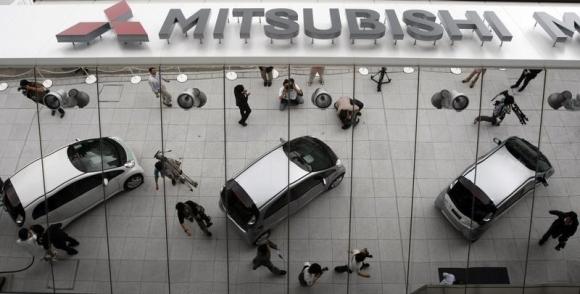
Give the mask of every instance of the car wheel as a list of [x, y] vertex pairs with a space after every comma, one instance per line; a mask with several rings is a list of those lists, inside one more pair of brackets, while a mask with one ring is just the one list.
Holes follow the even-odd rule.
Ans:
[[268, 231], [267, 231], [263, 233], [254, 241], [254, 245], [257, 245], [262, 244], [269, 239], [271, 232], [269, 229]]
[[135, 174], [125, 181], [124, 185], [124, 189], [125, 191], [129, 191], [134, 189], [140, 186], [144, 181], [143, 175], [141, 174]]
[[342, 181], [344, 177], [344, 173], [340, 175], [336, 178], [335, 179], [330, 185], [328, 189], [329, 190], [333, 189], [339, 185]]

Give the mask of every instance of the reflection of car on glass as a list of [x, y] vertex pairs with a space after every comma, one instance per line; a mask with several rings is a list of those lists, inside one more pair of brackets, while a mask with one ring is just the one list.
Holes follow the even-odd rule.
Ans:
[[20, 226], [38, 223], [60, 223], [66, 225], [90, 209], [108, 198], [121, 191], [135, 189], [143, 183], [143, 169], [137, 162], [134, 154], [124, 142], [118, 138], [112, 137], [82, 140], [59, 149], [46, 156], [31, 163], [5, 181], [2, 191], [2, 200], [5, 208], [14, 221]]
[[529, 192], [534, 189], [535, 185], [541, 183], [547, 186], [547, 179], [554, 174], [554, 169], [546, 157], [534, 146], [524, 139], [517, 137], [510, 137], [504, 141], [494, 138], [494, 142], [498, 145], [486, 154], [478, 158], [477, 163], [470, 166], [437, 197], [435, 204], [449, 222], [469, 240], [475, 241], [490, 227], [492, 223], [512, 207]]
[[220, 203], [220, 209], [227, 211], [228, 219], [234, 223], [246, 241], [251, 243], [268, 238], [271, 229], [290, 215], [297, 211], [323, 192], [339, 185], [345, 175], [345, 168], [330, 147], [318, 139], [306, 135], [281, 144], [259, 158], [238, 174], [228, 181], [221, 192]]

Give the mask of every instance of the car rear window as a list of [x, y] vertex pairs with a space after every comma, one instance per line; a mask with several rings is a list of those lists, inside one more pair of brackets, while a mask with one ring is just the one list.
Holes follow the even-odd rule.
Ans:
[[551, 165], [545, 156], [540, 152], [538, 148], [527, 141], [523, 139], [516, 137], [511, 137], [506, 140], [505, 145], [508, 151], [517, 159], [528, 168], [537, 172], [545, 172], [551, 168]]
[[244, 229], [247, 229], [249, 221], [254, 217], [257, 219], [259, 214], [258, 210], [254, 203], [241, 187], [231, 180], [222, 191], [221, 196], [222, 203], [227, 212], [238, 225]]
[[327, 169], [335, 165], [337, 158], [333, 151], [324, 143], [317, 139], [310, 137], [299, 137], [284, 144], [283, 149], [290, 160], [302, 168], [308, 171], [318, 171]]
[[101, 139], [90, 139], [75, 143], [70, 145], [67, 150], [67, 154], [72, 164], [79, 170], [83, 172], [92, 172], [104, 170], [122, 166], [126, 161], [126, 154], [122, 146], [111, 139], [107, 138], [103, 138]]
[[484, 217], [490, 213], [495, 213], [496, 207], [490, 199], [470, 181], [464, 177], [460, 177], [458, 180], [447, 193], [458, 210], [464, 215], [479, 223], [482, 222]]

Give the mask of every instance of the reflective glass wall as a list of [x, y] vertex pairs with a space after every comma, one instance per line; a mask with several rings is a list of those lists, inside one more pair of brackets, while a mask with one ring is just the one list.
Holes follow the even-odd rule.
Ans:
[[493, 291], [497, 286], [531, 294], [538, 286], [559, 285], [576, 292], [580, 281], [580, 241], [576, 232], [580, 207], [580, 131], [579, 70], [565, 69], [405, 67], [382, 65], [269, 64], [255, 65], [150, 65], [1, 67], [0, 71], [0, 166], [2, 206], [0, 213], [0, 293], [221, 293], [428, 293], [428, 284], [440, 291]]

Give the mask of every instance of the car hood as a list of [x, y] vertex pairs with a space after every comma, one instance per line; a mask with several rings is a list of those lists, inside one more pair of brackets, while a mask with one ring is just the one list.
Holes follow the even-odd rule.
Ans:
[[[464, 176], [482, 190], [492, 201], [496, 205], [502, 201], [521, 185], [527, 181], [531, 177], [535, 177], [535, 171], [529, 169], [511, 154], [504, 145], [484, 160], [477, 164], [477, 169], [471, 168]], [[475, 174], [477, 170], [477, 175]]]
[[[84, 173], [74, 167], [70, 161], [67, 154], [67, 146], [52, 153], [44, 158], [42, 163], [39, 159], [26, 166], [10, 178], [16, 192], [20, 199], [22, 206], [26, 207], [40, 196], [53, 190], [62, 184]], [[44, 180], [42, 171], [44, 166]]]
[[257, 161], [236, 177], [235, 180], [246, 192], [253, 201], [257, 207], [261, 207], [268, 201], [289, 185], [308, 174], [308, 172], [289, 160], [281, 146], [266, 155]]

